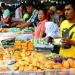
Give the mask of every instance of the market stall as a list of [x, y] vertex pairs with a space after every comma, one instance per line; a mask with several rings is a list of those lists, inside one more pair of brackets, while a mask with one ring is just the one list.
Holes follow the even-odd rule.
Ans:
[[[75, 59], [73, 58], [68, 58], [60, 56], [59, 54], [53, 53], [51, 51], [53, 47], [51, 44], [46, 42], [44, 38], [37, 39], [33, 38], [34, 37], [30, 34], [26, 34], [10, 33], [1, 33], [0, 36], [0, 74], [3, 75], [75, 75]], [[2, 38], [4, 39], [1, 39]]]

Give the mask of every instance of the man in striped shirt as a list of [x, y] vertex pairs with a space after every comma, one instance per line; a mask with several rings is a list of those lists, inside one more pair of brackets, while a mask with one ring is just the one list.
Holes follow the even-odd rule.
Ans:
[[[27, 12], [31, 14], [31, 16], [28, 21], [23, 24], [18, 25], [16, 26], [22, 28], [31, 26], [31, 27], [36, 25], [37, 20], [37, 16], [38, 12], [35, 8], [33, 3], [28, 3], [30, 4], [26, 4], [26, 6]], [[35, 23], [35, 21], [36, 21], [36, 22]]]

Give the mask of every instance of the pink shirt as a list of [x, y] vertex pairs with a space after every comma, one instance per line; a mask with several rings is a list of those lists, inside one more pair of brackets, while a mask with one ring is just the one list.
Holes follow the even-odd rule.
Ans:
[[45, 22], [47, 22], [46, 18], [44, 21], [43, 19], [43, 21], [38, 23], [37, 27], [35, 29], [34, 36], [35, 38], [39, 38], [40, 36], [41, 31], [42, 32], [45, 33]]

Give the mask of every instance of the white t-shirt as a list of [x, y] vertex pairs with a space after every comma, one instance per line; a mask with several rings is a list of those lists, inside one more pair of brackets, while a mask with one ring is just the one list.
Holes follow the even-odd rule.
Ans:
[[58, 25], [53, 22], [46, 22], [45, 25], [45, 29], [46, 37], [49, 37], [50, 36], [54, 38], [57, 37], [59, 37], [60, 33], [59, 35], [59, 29]]
[[15, 14], [15, 18], [19, 18], [18, 19], [22, 18], [22, 8], [20, 7], [16, 9]]

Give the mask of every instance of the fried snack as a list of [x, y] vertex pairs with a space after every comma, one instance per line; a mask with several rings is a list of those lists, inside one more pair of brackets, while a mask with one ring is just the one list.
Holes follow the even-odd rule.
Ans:
[[4, 66], [2, 67], [0, 67], [0, 71], [8, 71], [10, 69], [8, 67]]

